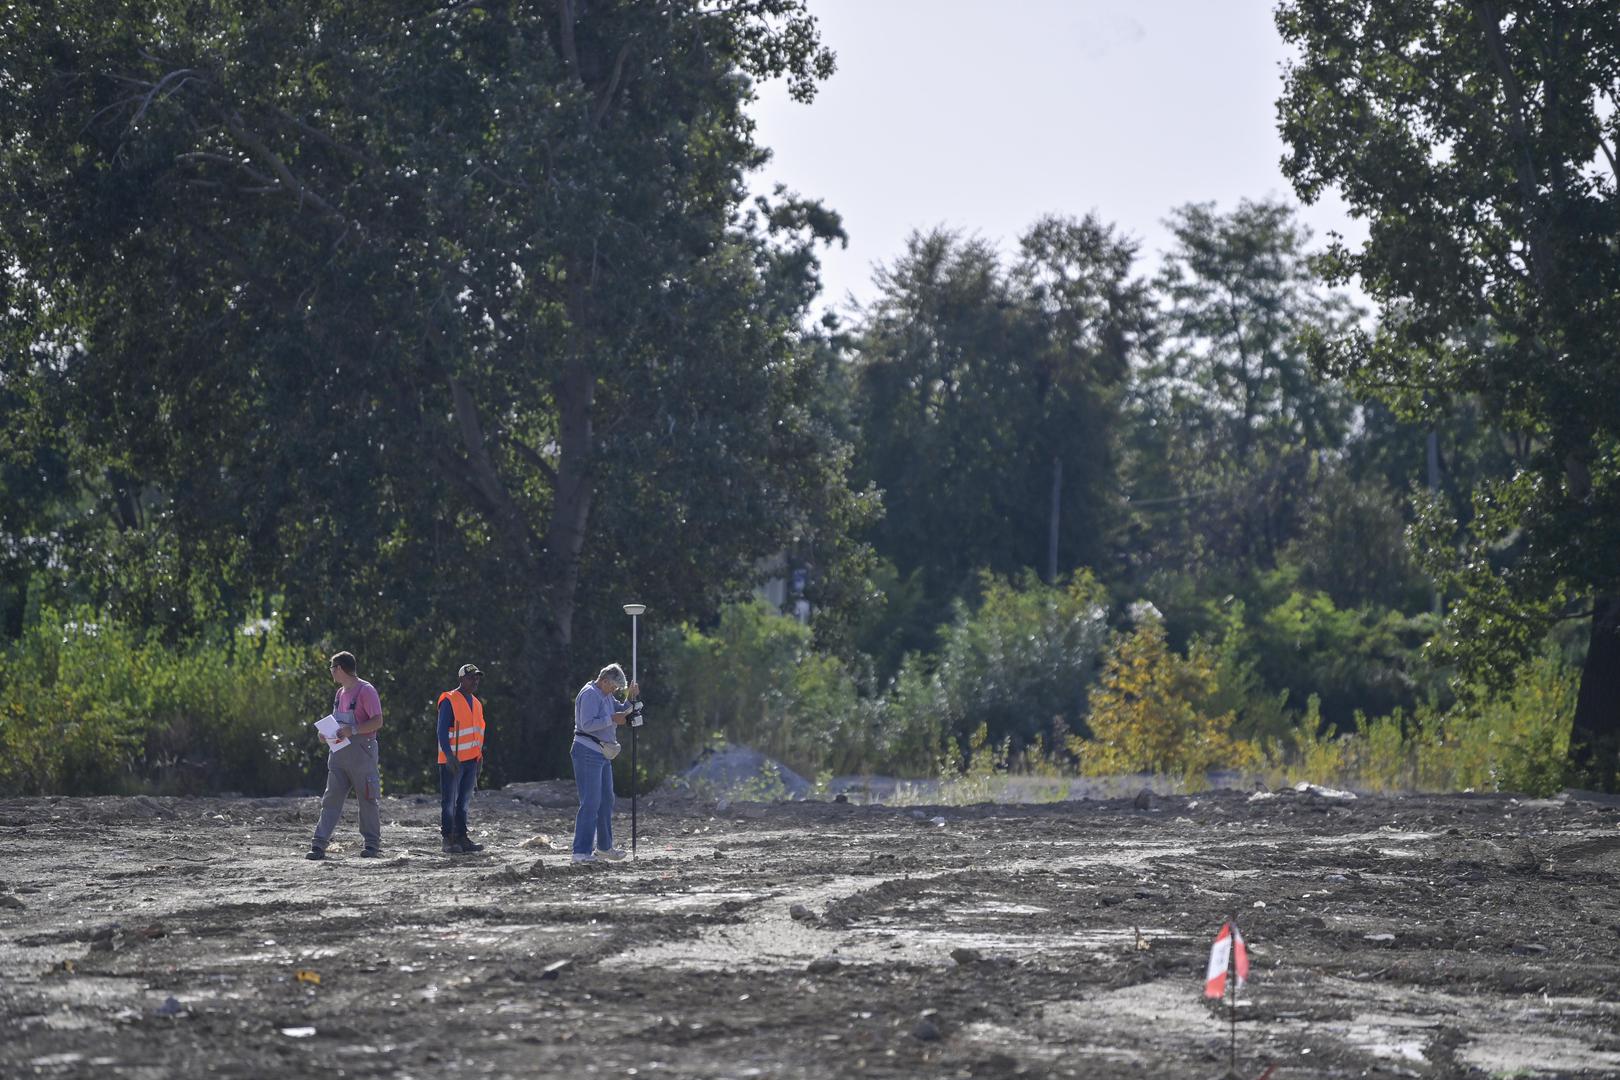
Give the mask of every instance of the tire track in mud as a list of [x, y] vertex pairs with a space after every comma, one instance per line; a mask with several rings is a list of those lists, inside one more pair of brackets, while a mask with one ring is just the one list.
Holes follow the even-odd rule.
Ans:
[[[1065, 925], [1065, 933], [1028, 925], [1027, 916], [1052, 914], [1053, 909], [1017, 903], [1026, 876], [1085, 871], [1113, 875], [1156, 860], [1192, 854], [1197, 849], [1183, 844], [1096, 845], [1049, 840], [1038, 858], [1014, 853], [992, 872], [962, 867], [932, 871], [893, 870], [831, 876], [815, 882], [777, 889], [761, 898], [739, 925], [702, 930], [694, 949], [686, 943], [657, 943], [633, 948], [603, 961], [610, 966], [691, 970], [800, 969], [818, 959], [834, 958], [841, 964], [895, 964], [933, 968], [954, 963], [952, 953], [967, 949], [1006, 960], [1024, 954], [1102, 950], [1116, 943], [1124, 931], [1087, 932]], [[1132, 928], [1132, 943], [1171, 936], [1169, 930]], [[888, 854], [868, 858], [867, 867], [917, 860]], [[1079, 921], [1060, 914], [1054, 922]], [[998, 906], [986, 898], [1002, 896]]]

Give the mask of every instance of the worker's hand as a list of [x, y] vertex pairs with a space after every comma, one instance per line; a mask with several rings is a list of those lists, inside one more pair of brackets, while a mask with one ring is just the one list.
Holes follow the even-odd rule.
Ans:
[[353, 736], [353, 729], [347, 725], [339, 725], [336, 730], [337, 738], [341, 740]]
[[450, 758], [445, 765], [451, 778], [458, 780], [461, 769], [461, 763], [458, 759]]
[[615, 713], [612, 718], [615, 725], [622, 726], [626, 723], [629, 715], [628, 713]]
[[635, 700], [639, 694], [639, 684], [636, 682], [631, 682], [627, 689], [627, 700]]

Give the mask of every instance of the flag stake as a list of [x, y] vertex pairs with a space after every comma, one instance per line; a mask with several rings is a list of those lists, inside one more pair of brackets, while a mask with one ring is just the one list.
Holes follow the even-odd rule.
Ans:
[[[1235, 1002], [1237, 981], [1233, 967], [1236, 961], [1237, 949], [1234, 947], [1229, 950], [1228, 963], [1228, 982], [1230, 987], [1229, 1010], [1229, 1072], [1236, 1076], [1235, 1061]], [[1234, 943], [1239, 939], [1237, 926], [1234, 918], [1229, 918], [1232, 928]]]
[[1249, 966], [1246, 946], [1234, 917], [1229, 916], [1221, 928], [1213, 945], [1205, 976], [1205, 997], [1210, 998], [1225, 997], [1228, 1005], [1229, 1037], [1229, 1065], [1228, 1076], [1237, 1076], [1235, 1064], [1235, 1038], [1236, 992], [1247, 979]]

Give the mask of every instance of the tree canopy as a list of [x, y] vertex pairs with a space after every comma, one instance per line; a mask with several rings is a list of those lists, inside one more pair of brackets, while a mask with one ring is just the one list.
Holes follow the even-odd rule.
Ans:
[[[1472, 530], [1459, 538], [1458, 523], [1437, 512], [1428, 523], [1426, 550], [1448, 565], [1450, 649], [1468, 668], [1505, 682], [1557, 618], [1585, 614], [1592, 628], [1576, 721], [1575, 753], [1597, 782], [1613, 788], [1620, 735], [1620, 483], [1620, 263], [1614, 251], [1620, 130], [1614, 74], [1620, 63], [1620, 26], [1606, 6], [1534, 2], [1348, 0], [1332, 3], [1284, 2], [1276, 15], [1284, 39], [1299, 50], [1279, 105], [1287, 174], [1307, 201], [1335, 188], [1370, 228], [1367, 241], [1354, 250], [1339, 244], [1329, 265], [1339, 280], [1355, 275], [1382, 309], [1377, 329], [1321, 339], [1318, 353], [1325, 366], [1414, 416], [1438, 416], [1465, 395], [1477, 399], [1492, 425], [1524, 439], [1523, 467], [1479, 490]], [[1442, 559], [1461, 539], [1459, 560]]]
[[[763, 159], [745, 110], [755, 79], [783, 78], [804, 99], [834, 65], [801, 1], [581, 0], [499, 5], [300, 2], [242, 10], [214, 5], [47, 3], [16, 11], [0, 62], [0, 101], [11, 132], [0, 145], [6, 387], [36, 444], [58, 444], [117, 523], [105, 542], [146, 567], [116, 598], [144, 607], [239, 606], [255, 595], [280, 597], [290, 626], [409, 667], [411, 695], [425, 701], [465, 652], [487, 657], [526, 714], [508, 727], [535, 739], [565, 724], [570, 660], [593, 669], [617, 634], [620, 593], [655, 585], [666, 617], [695, 613], [748, 586], [761, 559], [793, 541], [816, 549], [833, 581], [859, 507], [842, 481], [842, 449], [813, 406], [814, 335], [802, 325], [815, 289], [814, 245], [840, 236], [836, 215], [782, 194], [745, 213], [743, 176]], [[521, 760], [539, 762], [538, 742], [524, 742]]]
[[1133, 275], [1134, 244], [1097, 219], [1051, 218], [1039, 220], [1021, 238], [1016, 258], [1007, 266], [990, 243], [940, 230], [912, 235], [903, 254], [878, 274], [880, 296], [865, 314], [854, 350], [858, 376], [854, 392], [861, 441], [857, 476], [884, 491], [886, 514], [870, 532], [875, 549], [905, 575], [918, 574], [926, 593], [949, 599], [972, 589], [982, 568], [1004, 575], [1023, 567], [1040, 568], [1049, 581], [1080, 566], [1097, 566], [1108, 559], [1108, 532], [1117, 516], [1112, 463], [1120, 387], [1153, 336], [1151, 304], [1145, 283]]

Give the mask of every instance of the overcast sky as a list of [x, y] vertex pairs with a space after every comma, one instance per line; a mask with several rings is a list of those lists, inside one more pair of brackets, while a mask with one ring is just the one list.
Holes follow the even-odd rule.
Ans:
[[[1094, 210], [1142, 243], [1142, 271], [1151, 273], [1170, 239], [1162, 221], [1173, 206], [1212, 199], [1227, 210], [1243, 198], [1294, 197], [1281, 171], [1275, 108], [1286, 50], [1273, 25], [1270, 0], [808, 0], [827, 44], [837, 53], [838, 71], [808, 106], [790, 100], [781, 82], [763, 87], [755, 112], [759, 139], [775, 156], [753, 183], [762, 192], [779, 182], [804, 195], [820, 198], [842, 215], [851, 242], [824, 255], [825, 302], [871, 298], [871, 267], [893, 260], [909, 231], [941, 224], [1010, 245], [1041, 213], [1080, 215]], [[1331, 230], [1358, 241], [1366, 232], [1336, 201], [1303, 209], [1319, 246]]]

